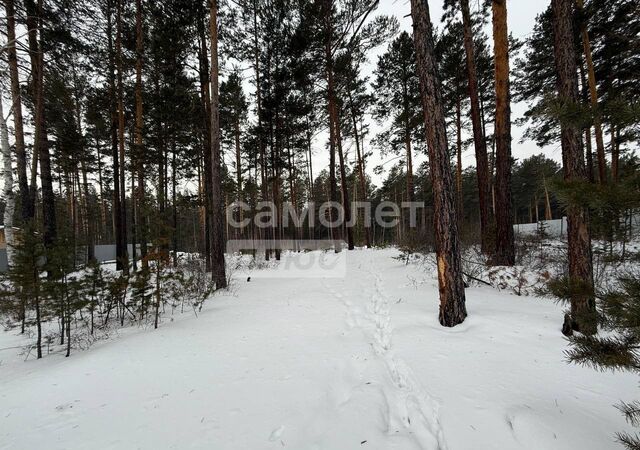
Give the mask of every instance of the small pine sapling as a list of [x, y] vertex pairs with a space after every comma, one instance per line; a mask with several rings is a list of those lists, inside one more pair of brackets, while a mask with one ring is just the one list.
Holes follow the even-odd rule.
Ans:
[[[18, 243], [14, 248], [13, 263], [9, 270], [7, 278], [9, 282], [8, 288], [14, 290], [20, 311], [19, 314], [23, 322], [22, 330], [33, 323], [36, 328], [36, 341], [37, 359], [42, 358], [42, 323], [45, 318], [46, 298], [43, 294], [43, 280], [45, 257], [45, 251], [41, 237], [34, 226], [30, 223], [26, 223]], [[33, 319], [29, 318], [33, 311]]]
[[[640, 276], [637, 272], [618, 278], [618, 287], [598, 296], [597, 319], [603, 329], [609, 332], [605, 335], [576, 335], [569, 338], [571, 348], [566, 352], [569, 362], [591, 367], [600, 370], [625, 371], [640, 374]], [[623, 402], [616, 406], [625, 416], [628, 423], [635, 427], [640, 426], [640, 402], [634, 401], [630, 403]], [[640, 450], [640, 436], [623, 433], [617, 433], [618, 440], [629, 450]]]

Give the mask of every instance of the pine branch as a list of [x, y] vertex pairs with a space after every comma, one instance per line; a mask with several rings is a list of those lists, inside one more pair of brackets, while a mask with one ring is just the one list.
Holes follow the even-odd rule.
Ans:
[[640, 425], [640, 401], [635, 401], [630, 403], [623, 402], [616, 406], [617, 409], [622, 412], [625, 416], [626, 421], [631, 425], [635, 427]]
[[634, 371], [640, 368], [638, 360], [638, 346], [634, 343], [635, 339], [628, 337], [601, 337], [583, 336], [581, 335], [570, 338], [572, 348], [565, 352], [568, 362], [581, 365], [599, 370], [625, 371], [626, 370]]
[[616, 435], [619, 442], [627, 448], [627, 450], [640, 450], [640, 437], [637, 435], [632, 436], [628, 434], [624, 433], [617, 433]]

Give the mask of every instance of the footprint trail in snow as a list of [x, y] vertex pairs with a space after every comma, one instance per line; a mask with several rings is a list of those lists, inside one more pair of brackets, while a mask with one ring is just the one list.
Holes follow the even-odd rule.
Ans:
[[446, 450], [447, 446], [439, 419], [439, 403], [430, 396], [420, 383], [410, 367], [400, 358], [395, 355], [393, 349], [393, 333], [391, 312], [389, 299], [385, 292], [383, 279], [376, 273], [373, 257], [368, 260], [368, 267], [361, 269], [367, 281], [361, 287], [368, 295], [358, 297], [369, 299], [369, 305], [355, 305], [342, 294], [338, 292], [331, 286], [325, 284], [325, 288], [346, 307], [346, 324], [349, 329], [360, 328], [369, 340], [374, 354], [386, 369], [377, 380], [371, 380], [367, 384], [376, 384], [383, 392], [386, 402], [383, 413], [387, 424], [386, 432], [390, 435], [402, 433], [410, 436], [422, 450]]

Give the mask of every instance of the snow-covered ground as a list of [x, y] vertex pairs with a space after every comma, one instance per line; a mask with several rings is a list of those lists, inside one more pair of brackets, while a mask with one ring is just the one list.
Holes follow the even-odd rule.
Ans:
[[631, 375], [603, 373], [565, 364], [563, 352], [567, 346], [559, 330], [563, 308], [546, 299], [519, 297], [484, 286], [467, 289], [469, 317], [464, 324], [451, 330], [439, 327], [437, 287], [433, 274], [416, 264], [406, 265], [395, 259], [396, 250], [357, 250], [346, 255], [346, 276], [339, 278], [269, 277], [270, 268], [254, 274], [236, 271], [232, 293], [212, 298], [197, 318], [186, 314], [173, 321], [165, 320], [159, 331], [134, 329], [66, 358], [53, 354], [39, 361], [16, 354], [22, 341], [11, 333], [0, 333], [0, 378], [0, 448], [16, 450], [53, 449], [175, 449], [255, 450], [288, 448], [297, 450], [526, 449], [617, 449], [614, 432], [629, 429], [613, 404], [637, 398], [638, 380]]

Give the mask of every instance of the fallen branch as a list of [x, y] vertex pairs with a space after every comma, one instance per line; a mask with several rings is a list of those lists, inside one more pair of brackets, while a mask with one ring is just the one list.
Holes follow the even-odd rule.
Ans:
[[464, 272], [463, 271], [463, 275], [464, 275], [470, 279], [486, 285], [492, 287], [494, 286], [490, 283], [486, 281], [472, 276]]

